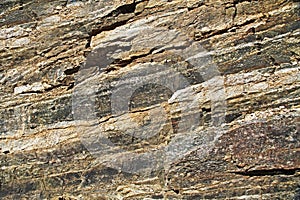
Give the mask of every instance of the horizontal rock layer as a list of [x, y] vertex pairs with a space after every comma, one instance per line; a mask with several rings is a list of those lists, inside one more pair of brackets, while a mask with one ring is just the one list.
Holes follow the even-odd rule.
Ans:
[[242, 0], [165, 1], [161, 0], [91, 1], [4, 0], [0, 4], [0, 83], [0, 170], [0, 199], [300, 199], [300, 193], [300, 117], [299, 106], [300, 98], [300, 47], [299, 1], [291, 0], [246, 1]]

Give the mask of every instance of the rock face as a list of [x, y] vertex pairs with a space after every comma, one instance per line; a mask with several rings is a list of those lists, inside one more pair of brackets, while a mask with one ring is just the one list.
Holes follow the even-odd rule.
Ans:
[[254, 1], [235, 0], [171, 1], [161, 0], [91, 1], [3, 0], [0, 4], [0, 67], [0, 117], [0, 199], [296, 199], [300, 199], [300, 47], [300, 6], [298, 0], [276, 0]]

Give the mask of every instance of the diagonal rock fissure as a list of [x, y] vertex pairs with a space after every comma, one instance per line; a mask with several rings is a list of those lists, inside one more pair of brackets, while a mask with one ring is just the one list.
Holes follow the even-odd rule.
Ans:
[[266, 176], [283, 175], [295, 175], [300, 169], [300, 168], [286, 169], [280, 168], [276, 168], [278, 169], [271, 169], [253, 170], [247, 171], [231, 172], [232, 173], [240, 175], [253, 177], [256, 176]]
[[[95, 28], [97, 29], [92, 29], [90, 33], [89, 34], [88, 41], [86, 45], [86, 49], [90, 47], [92, 37], [93, 37], [99, 34], [104, 31], [108, 31], [113, 30], [118, 27], [125, 25], [131, 18], [126, 18], [123, 20], [117, 21], [109, 25], [103, 27]], [[118, 16], [127, 14], [134, 13], [136, 8], [137, 3], [135, 2], [132, 3], [123, 5], [114, 10], [110, 13], [102, 18], [104, 19], [113, 18], [117, 19], [118, 17]]]

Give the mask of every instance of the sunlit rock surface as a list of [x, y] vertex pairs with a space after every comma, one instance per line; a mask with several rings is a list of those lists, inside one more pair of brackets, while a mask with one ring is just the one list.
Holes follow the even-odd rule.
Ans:
[[89, 1], [3, 0], [0, 4], [0, 160], [0, 199], [296, 199], [300, 199], [300, 44], [300, 6], [298, 0], [276, 0], [254, 1], [235, 0], [171, 1], [163, 0]]

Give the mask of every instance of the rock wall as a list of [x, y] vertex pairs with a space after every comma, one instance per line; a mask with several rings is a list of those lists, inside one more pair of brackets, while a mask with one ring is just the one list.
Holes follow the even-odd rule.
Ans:
[[300, 47], [299, 1], [295, 0], [197, 0], [157, 0], [95, 1], [3, 0], [0, 4], [0, 83], [0, 199], [7, 199], [300, 199], [300, 106]]

